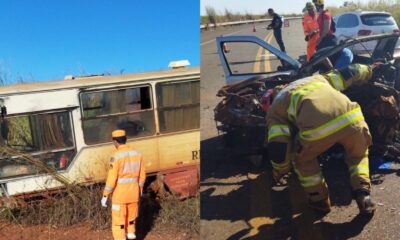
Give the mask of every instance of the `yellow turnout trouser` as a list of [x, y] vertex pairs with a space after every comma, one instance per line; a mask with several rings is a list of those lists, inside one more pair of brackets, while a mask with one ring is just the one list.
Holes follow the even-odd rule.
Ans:
[[370, 184], [368, 158], [368, 148], [371, 143], [371, 137], [367, 125], [364, 121], [359, 121], [323, 139], [316, 141], [297, 140], [295, 146], [294, 163], [294, 168], [302, 186], [308, 194], [311, 201], [318, 201], [329, 197], [328, 190], [318, 162], [317, 157], [336, 143], [343, 145], [346, 153], [345, 160], [348, 167], [351, 181], [352, 190], [364, 190], [369, 192], [370, 188]]
[[138, 204], [137, 202], [135, 203], [119, 204], [113, 203], [112, 206], [112, 230], [113, 236], [115, 240], [120, 239], [126, 239], [126, 233], [135, 233], [135, 221], [137, 217], [138, 213]]

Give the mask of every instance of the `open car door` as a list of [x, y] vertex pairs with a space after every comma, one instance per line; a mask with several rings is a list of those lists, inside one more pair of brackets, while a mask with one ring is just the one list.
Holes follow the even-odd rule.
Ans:
[[227, 36], [225, 37], [217, 37], [216, 41], [218, 52], [222, 66], [224, 70], [226, 82], [227, 84], [257, 76], [267, 78], [282, 75], [296, 75], [301, 66], [299, 62], [295, 60], [276, 48], [255, 36]]

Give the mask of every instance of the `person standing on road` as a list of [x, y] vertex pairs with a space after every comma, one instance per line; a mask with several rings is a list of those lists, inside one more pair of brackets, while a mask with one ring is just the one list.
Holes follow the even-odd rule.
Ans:
[[110, 162], [110, 167], [101, 202], [102, 207], [107, 207], [107, 200], [109, 195], [112, 194], [112, 231], [114, 239], [136, 239], [135, 230], [135, 221], [138, 215], [138, 211], [139, 199], [142, 194], [145, 180], [146, 178], [142, 154], [136, 151], [127, 145], [126, 144], [126, 132], [123, 130], [116, 130], [112, 132], [112, 140], [117, 150], [112, 156]]
[[273, 29], [274, 36], [282, 52], [286, 52], [282, 37], [282, 25], [283, 25], [282, 21], [282, 17], [276, 13], [275, 14], [274, 10], [271, 8], [268, 9], [268, 14], [273, 18], [271, 24], [269, 24], [267, 28], [268, 30]]
[[318, 15], [316, 14], [316, 10], [314, 5], [311, 1], [306, 3], [306, 8], [307, 12], [304, 17], [303, 20], [303, 28], [305, 36], [305, 41], [307, 41], [307, 61], [310, 61], [311, 58], [314, 54], [316, 52], [317, 42], [319, 38], [319, 27], [317, 19], [318, 19]]
[[317, 22], [318, 20], [320, 38], [317, 41], [317, 50], [327, 47], [334, 46], [338, 45], [337, 44], [337, 39], [334, 33], [333, 21], [331, 13], [327, 10], [324, 9], [324, 0], [313, 0], [314, 3], [318, 11], [318, 17]]
[[360, 107], [358, 103], [350, 101], [345, 95], [340, 92], [346, 89], [355, 81], [368, 81], [372, 76], [372, 68], [365, 65], [356, 64], [342, 70], [335, 70], [323, 75], [316, 75], [295, 81], [291, 83], [277, 94], [272, 103], [267, 115], [268, 136], [267, 148], [274, 151], [269, 151], [269, 158], [273, 167], [273, 177], [276, 182], [280, 182], [282, 177], [291, 170], [292, 164], [302, 186], [308, 195], [308, 203], [311, 208], [326, 213], [330, 212], [330, 200], [327, 186], [323, 177], [317, 157], [334, 145], [338, 143], [342, 145], [346, 152], [345, 160], [348, 167], [354, 197], [362, 214], [372, 214], [375, 210], [375, 206], [370, 196], [370, 187], [368, 149], [371, 144], [371, 136]]

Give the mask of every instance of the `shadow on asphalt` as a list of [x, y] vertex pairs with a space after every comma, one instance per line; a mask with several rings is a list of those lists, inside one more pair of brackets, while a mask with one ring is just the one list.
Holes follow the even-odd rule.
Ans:
[[334, 224], [327, 222], [321, 222], [316, 225], [322, 229], [322, 233], [324, 233], [324, 239], [347, 239], [352, 238], [357, 236], [362, 232], [364, 228], [373, 217], [373, 215], [368, 216], [362, 215], [357, 215], [349, 222]]
[[[323, 215], [318, 215], [307, 207], [305, 194], [294, 174], [290, 176], [286, 187], [272, 187], [271, 165], [264, 159], [260, 167], [256, 167], [242, 156], [232, 154], [232, 149], [224, 148], [224, 141], [222, 137], [215, 137], [201, 142], [202, 159], [201, 166], [201, 220], [223, 220], [232, 222], [239, 221], [246, 221], [248, 229], [225, 229], [233, 233], [228, 239], [232, 240], [237, 239], [333, 239], [345, 239], [356, 236], [370, 220], [357, 215], [351, 222], [338, 223], [332, 223], [321, 221]], [[332, 204], [336, 206], [347, 206], [352, 202], [351, 191], [347, 167], [343, 160], [324, 162], [323, 173], [328, 185]], [[230, 186], [234, 189], [224, 194], [216, 194], [217, 189]], [[269, 222], [254, 226], [253, 221], [260, 218], [269, 219]], [[234, 177], [246, 180], [232, 183], [221, 180]], [[257, 175], [256, 179], [244, 178], [250, 173]], [[201, 225], [211, 229], [213, 226]], [[223, 229], [218, 229], [213, 232], [224, 231]]]

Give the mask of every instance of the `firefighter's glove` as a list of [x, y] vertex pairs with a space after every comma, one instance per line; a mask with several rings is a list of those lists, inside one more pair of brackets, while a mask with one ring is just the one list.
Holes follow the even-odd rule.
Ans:
[[379, 68], [383, 63], [381, 62], [374, 62], [374, 63], [370, 65], [372, 71], [373, 71]]
[[385, 65], [381, 62], [374, 62], [374, 63], [370, 65], [371, 70], [372, 72], [372, 76], [369, 80], [369, 82], [381, 82], [383, 81], [382, 77], [384, 76], [384, 71], [385, 71], [384, 67]]
[[305, 37], [305, 41], [308, 42], [310, 39], [310, 35], [308, 35]]
[[107, 205], [107, 201], [108, 197], [104, 196], [103, 196], [101, 200], [101, 204], [103, 208], [104, 206], [106, 209]]

